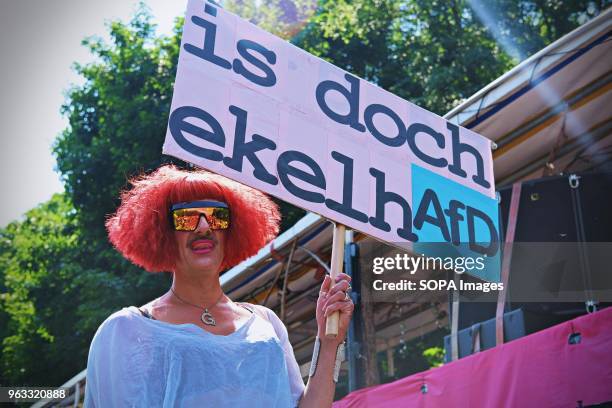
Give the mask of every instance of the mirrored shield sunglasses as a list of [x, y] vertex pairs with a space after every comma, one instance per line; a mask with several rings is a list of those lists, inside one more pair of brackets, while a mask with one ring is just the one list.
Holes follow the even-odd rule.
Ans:
[[170, 210], [172, 225], [175, 231], [195, 231], [199, 223], [200, 217], [204, 216], [211, 230], [223, 230], [229, 228], [230, 224], [230, 210], [226, 203], [215, 201], [193, 201], [191, 202], [185, 202], [172, 205]]

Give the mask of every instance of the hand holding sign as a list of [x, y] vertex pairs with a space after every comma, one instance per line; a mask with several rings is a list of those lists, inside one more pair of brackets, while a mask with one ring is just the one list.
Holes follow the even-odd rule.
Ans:
[[[336, 283], [343, 269], [345, 234], [345, 227], [339, 224], [335, 224], [333, 232], [332, 251], [330, 279], [332, 283]], [[326, 328], [325, 335], [329, 337], [336, 337], [338, 334], [338, 322], [339, 316], [338, 312], [330, 314], [326, 314]]]
[[350, 284], [351, 278], [346, 274], [340, 272], [334, 276], [334, 274], [326, 275], [321, 287], [317, 304], [316, 313], [318, 328], [318, 334], [319, 338], [333, 339], [339, 343], [344, 340], [347, 331], [354, 305], [350, 299]]

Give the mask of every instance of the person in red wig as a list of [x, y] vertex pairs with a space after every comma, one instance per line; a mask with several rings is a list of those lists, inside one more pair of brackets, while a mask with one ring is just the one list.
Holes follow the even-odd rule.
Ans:
[[[280, 215], [277, 206], [263, 193], [218, 175], [201, 170], [187, 171], [168, 165], [131, 181], [132, 188], [123, 192], [118, 210], [106, 223], [110, 242], [129, 260], [150, 272], [172, 271], [173, 281], [167, 293], [139, 308], [132, 306], [114, 313], [101, 324], [92, 341], [88, 358], [85, 407], [295, 407], [330, 407], [332, 402], [342, 346], [354, 306], [348, 295], [350, 277], [342, 273], [335, 283], [327, 275], [322, 284], [316, 308], [318, 330], [308, 382], [305, 387], [284, 325], [273, 311], [262, 306], [235, 302], [223, 293], [219, 279], [220, 273], [253, 255], [278, 234]], [[325, 318], [336, 310], [340, 313], [338, 337], [331, 339], [325, 337]]]

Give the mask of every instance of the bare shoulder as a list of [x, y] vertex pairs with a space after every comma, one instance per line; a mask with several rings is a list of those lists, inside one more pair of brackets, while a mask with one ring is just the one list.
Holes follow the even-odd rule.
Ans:
[[128, 308], [124, 308], [115, 312], [109, 316], [101, 323], [96, 332], [94, 338], [104, 337], [108, 335], [127, 326], [133, 325], [137, 317], [134, 312]]
[[115, 324], [131, 320], [135, 317], [133, 311], [126, 307], [115, 312], [105, 319], [102, 325], [109, 324]]
[[274, 312], [266, 306], [244, 302], [236, 302], [241, 305], [251, 310], [260, 316], [267, 320], [271, 322], [274, 320], [279, 319]]
[[277, 314], [271, 309], [262, 305], [252, 305], [257, 312], [261, 316], [271, 323], [274, 328], [277, 332], [277, 333], [282, 332], [286, 332], [286, 328], [284, 324]]

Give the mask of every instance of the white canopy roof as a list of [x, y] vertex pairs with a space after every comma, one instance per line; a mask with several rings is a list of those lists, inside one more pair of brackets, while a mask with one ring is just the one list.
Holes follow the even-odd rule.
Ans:
[[[529, 58], [478, 92], [446, 115], [446, 119], [471, 129], [495, 142], [498, 147], [494, 154], [494, 171], [498, 187], [517, 180], [535, 178], [563, 172], [592, 169], [610, 162], [612, 102], [612, 41], [612, 9], [609, 8], [599, 16], [573, 31]], [[547, 161], [554, 165], [546, 167]]]

